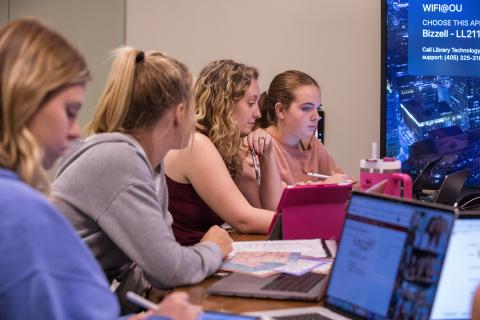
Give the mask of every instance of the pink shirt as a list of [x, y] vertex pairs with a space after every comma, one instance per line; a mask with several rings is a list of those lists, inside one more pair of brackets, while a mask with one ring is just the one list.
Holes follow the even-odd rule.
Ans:
[[[308, 176], [306, 172], [313, 172], [327, 175], [331, 175], [333, 171], [339, 173], [343, 173], [342, 169], [338, 167], [333, 158], [327, 151], [323, 144], [317, 139], [313, 139], [308, 150], [303, 151], [296, 147], [289, 146], [281, 143], [273, 137], [273, 150], [277, 162], [277, 166], [280, 172], [281, 181], [288, 185], [292, 185], [298, 182], [303, 182], [308, 180], [315, 181], [321, 181], [316, 178]], [[247, 156], [243, 161], [243, 173], [234, 180], [238, 183], [243, 183], [247, 180], [251, 179], [255, 179], [255, 173], [251, 156]]]

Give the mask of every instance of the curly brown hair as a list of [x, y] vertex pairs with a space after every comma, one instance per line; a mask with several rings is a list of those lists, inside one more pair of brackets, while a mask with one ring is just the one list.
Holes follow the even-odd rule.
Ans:
[[194, 94], [196, 113], [195, 117], [197, 122], [196, 129], [207, 136], [215, 146], [219, 152], [229, 172], [233, 175], [241, 173], [242, 167], [242, 158], [240, 155], [239, 150], [241, 143], [240, 130], [232, 115], [236, 104], [244, 96], [252, 81], [258, 79], [259, 73], [256, 68], [230, 60], [218, 60], [208, 64], [201, 72], [194, 88]]

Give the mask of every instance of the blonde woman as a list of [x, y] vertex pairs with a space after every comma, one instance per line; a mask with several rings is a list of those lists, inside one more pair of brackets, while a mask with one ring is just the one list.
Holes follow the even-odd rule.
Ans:
[[[44, 194], [48, 194], [49, 187], [45, 172], [68, 146], [70, 141], [79, 137], [77, 115], [84, 101], [85, 85], [90, 77], [84, 58], [62, 36], [34, 20], [22, 19], [10, 22], [0, 29], [0, 73], [2, 77], [0, 95], [0, 299], [0, 319], [117, 319], [119, 312], [118, 302], [111, 292], [101, 268], [70, 225], [55, 208], [49, 204]], [[164, 315], [174, 319], [196, 319], [201, 309], [189, 304], [184, 295], [171, 295], [159, 305], [155, 315]], [[129, 319], [145, 319], [154, 313], [150, 312], [135, 316]]]
[[260, 117], [258, 102], [259, 95], [258, 72], [255, 68], [230, 60], [219, 60], [208, 64], [201, 72], [195, 86], [195, 100], [197, 129], [188, 148], [169, 152], [165, 159], [166, 172], [169, 191], [169, 208], [174, 218], [173, 228], [177, 240], [182, 243], [188, 245], [198, 242], [211, 225], [219, 225], [226, 222], [239, 231], [245, 233], [266, 233], [273, 216], [273, 211], [254, 208], [244, 197], [235, 184], [234, 178], [243, 171], [242, 160], [246, 157], [252, 157], [252, 150], [258, 158], [258, 166], [263, 172], [260, 182], [260, 189], [273, 191], [263, 193], [265, 196], [259, 200], [259, 206], [274, 209], [278, 201], [279, 193], [274, 193], [273, 189], [280, 190], [280, 182], [272, 152], [271, 136], [263, 130], [252, 131], [256, 120]]
[[[111, 71], [92, 121], [89, 126], [91, 136], [74, 147], [60, 166], [53, 187], [54, 202], [70, 220], [96, 256], [114, 287], [119, 283], [117, 290], [121, 299], [125, 290], [134, 290], [141, 294], [146, 295], [151, 285], [161, 289], [200, 282], [219, 268], [223, 258], [230, 252], [232, 240], [225, 231], [218, 227], [210, 228], [195, 246], [185, 247], [176, 242], [171, 229], [172, 218], [168, 210], [168, 202], [162, 160], [169, 150], [184, 148], [191, 137], [194, 124], [192, 97], [192, 76], [185, 65], [173, 58], [158, 52], [145, 53], [134, 48], [122, 48], [116, 52]], [[125, 311], [129, 303], [122, 301]]]

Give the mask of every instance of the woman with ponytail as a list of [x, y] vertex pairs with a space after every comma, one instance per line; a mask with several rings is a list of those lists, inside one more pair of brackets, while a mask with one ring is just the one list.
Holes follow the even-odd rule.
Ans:
[[[119, 304], [110, 290], [104, 274], [92, 255], [63, 216], [47, 201], [49, 187], [45, 172], [65, 150], [71, 140], [79, 137], [80, 132], [77, 122], [77, 115], [84, 100], [85, 84], [91, 78], [83, 56], [59, 34], [33, 19], [19, 19], [6, 24], [0, 31], [0, 253], [0, 319], [119, 319]], [[196, 319], [201, 309], [188, 303], [185, 296], [172, 295], [159, 304], [157, 311], [131, 316], [132, 320], [146, 319], [152, 315], [164, 315], [174, 319]]]
[[[280, 172], [281, 180], [284, 185], [293, 185], [299, 183], [332, 183], [345, 182], [347, 178], [323, 145], [315, 136], [320, 116], [318, 112], [322, 106], [320, 86], [312, 77], [303, 72], [295, 70], [289, 70], [275, 76], [270, 85], [268, 90], [261, 95], [259, 103], [262, 116], [256, 123], [271, 135], [273, 148], [276, 156], [277, 166]], [[244, 171], [238, 179], [240, 185], [254, 185], [255, 173], [252, 169]], [[324, 181], [309, 176], [308, 171], [332, 176]]]
[[192, 76], [185, 65], [173, 58], [159, 52], [145, 53], [134, 48], [121, 48], [115, 52], [112, 68], [92, 121], [88, 126], [90, 136], [76, 145], [62, 162], [52, 188], [55, 203], [69, 219], [96, 256], [120, 298], [123, 310], [127, 310], [128, 302], [123, 301], [124, 291], [131, 290], [146, 296], [151, 286], [162, 289], [199, 282], [217, 270], [222, 260], [231, 250], [231, 239], [225, 231], [218, 227], [211, 227], [196, 246], [185, 247], [176, 242], [171, 229], [172, 218], [168, 210], [168, 203], [162, 159], [169, 150], [185, 148], [191, 136], [194, 125], [192, 95]]

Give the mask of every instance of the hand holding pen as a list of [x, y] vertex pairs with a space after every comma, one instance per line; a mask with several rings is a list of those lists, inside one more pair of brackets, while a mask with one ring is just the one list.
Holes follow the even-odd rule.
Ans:
[[188, 301], [188, 295], [183, 292], [177, 292], [167, 295], [160, 304], [156, 304], [142, 297], [131, 291], [126, 293], [126, 298], [131, 302], [149, 311], [145, 313], [138, 314], [128, 319], [133, 320], [145, 320], [152, 316], [163, 316], [173, 320], [194, 320], [199, 318], [202, 313], [202, 308], [199, 306], [190, 304]]
[[246, 140], [247, 140], [248, 148], [251, 154], [257, 182], [260, 186], [261, 178], [259, 162], [257, 156], [262, 156], [269, 155], [272, 149], [272, 138], [269, 133], [264, 130], [259, 128], [248, 134]]
[[258, 156], [262, 156], [271, 152], [272, 148], [272, 138], [270, 134], [263, 129], [259, 128], [247, 135], [246, 139], [248, 148], [251, 152], [253, 150]]

